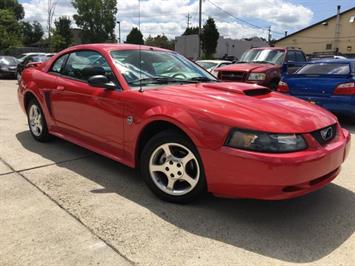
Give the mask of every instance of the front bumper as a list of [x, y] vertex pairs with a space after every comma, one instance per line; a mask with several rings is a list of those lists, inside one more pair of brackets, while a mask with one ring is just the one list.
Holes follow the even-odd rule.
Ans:
[[16, 70], [12, 70], [8, 69], [9, 70], [0, 70], [0, 76], [3, 77], [16, 77]]
[[237, 198], [274, 199], [286, 199], [300, 196], [319, 189], [329, 183], [338, 175], [341, 165], [347, 157], [350, 147], [350, 135], [348, 131], [344, 129], [340, 129], [337, 137], [325, 146], [320, 146], [309, 133], [304, 135], [310, 145], [308, 149], [304, 151], [281, 154], [270, 154], [245, 151], [227, 147], [223, 147], [218, 150], [199, 149], [203, 160], [209, 191], [217, 196]]

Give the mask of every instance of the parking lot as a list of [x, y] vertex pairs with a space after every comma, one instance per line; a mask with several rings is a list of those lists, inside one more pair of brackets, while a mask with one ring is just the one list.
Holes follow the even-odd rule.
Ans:
[[[17, 102], [17, 86], [15, 80], [0, 80], [0, 265], [120, 265], [131, 264], [154, 265], [248, 265], [255, 264], [264, 265], [312, 263], [322, 265], [354, 265], [355, 257], [355, 144], [339, 177], [331, 184], [320, 191], [298, 199], [276, 202], [222, 199], [207, 195], [198, 202], [188, 205], [169, 204], [158, 199], [150, 192], [141, 179], [138, 172], [106, 158], [59, 139], [47, 144], [35, 142], [28, 131], [26, 119]], [[355, 139], [355, 122], [341, 121]]]

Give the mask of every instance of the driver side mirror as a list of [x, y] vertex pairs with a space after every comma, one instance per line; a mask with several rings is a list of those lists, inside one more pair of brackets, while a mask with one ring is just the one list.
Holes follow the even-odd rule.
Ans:
[[94, 75], [96, 76], [91, 76], [88, 80], [88, 84], [93, 87], [104, 88], [110, 90], [114, 90], [118, 88], [118, 86], [113, 82], [109, 80], [106, 76], [102, 75]]

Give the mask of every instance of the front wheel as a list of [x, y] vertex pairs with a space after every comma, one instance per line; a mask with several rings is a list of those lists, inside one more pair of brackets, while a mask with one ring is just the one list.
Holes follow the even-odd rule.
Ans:
[[153, 192], [160, 198], [167, 201], [178, 203], [188, 203], [198, 198], [206, 189], [206, 184], [203, 166], [198, 153], [195, 147], [186, 137], [173, 131], [164, 131], [151, 139], [146, 145], [143, 150], [141, 158], [141, 170], [146, 183]]

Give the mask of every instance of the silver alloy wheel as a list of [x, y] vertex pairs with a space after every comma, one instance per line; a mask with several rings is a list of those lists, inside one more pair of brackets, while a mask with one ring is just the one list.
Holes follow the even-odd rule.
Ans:
[[34, 104], [30, 107], [28, 117], [29, 115], [29, 121], [31, 132], [37, 137], [39, 137], [41, 135], [43, 128], [43, 124], [41, 111], [37, 105]]
[[177, 143], [166, 143], [155, 149], [150, 158], [149, 163], [149, 170], [152, 180], [159, 189], [168, 194], [175, 196], [181, 196], [186, 194], [193, 190], [198, 183], [200, 176], [200, 168], [199, 163], [195, 155], [186, 147]]

